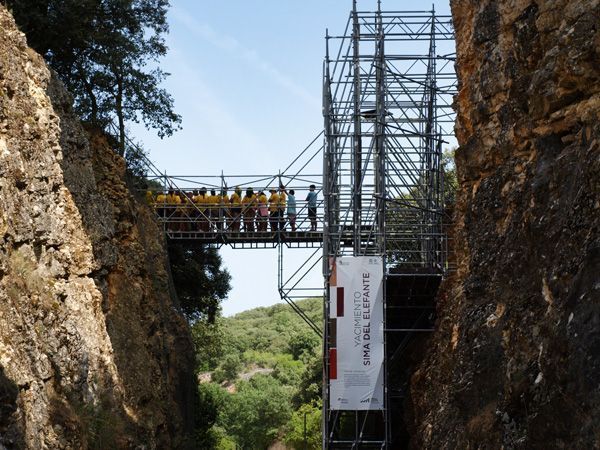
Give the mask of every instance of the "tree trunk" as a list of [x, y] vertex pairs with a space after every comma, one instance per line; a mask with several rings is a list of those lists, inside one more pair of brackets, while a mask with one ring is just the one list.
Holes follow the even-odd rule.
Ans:
[[125, 153], [125, 127], [123, 109], [123, 80], [122, 75], [117, 69], [116, 74], [117, 87], [116, 104], [116, 111], [118, 119], [119, 135], [119, 147], [118, 151], [120, 156], [124, 157]]
[[85, 71], [80, 64], [79, 64], [77, 69], [81, 80], [82, 80], [86, 93], [89, 98], [91, 106], [90, 118], [89, 120], [94, 124], [98, 124], [98, 106], [96, 97], [92, 86], [87, 79]]

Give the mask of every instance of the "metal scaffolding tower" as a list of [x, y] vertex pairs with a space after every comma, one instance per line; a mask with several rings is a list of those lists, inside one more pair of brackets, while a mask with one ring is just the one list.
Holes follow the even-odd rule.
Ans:
[[[451, 106], [456, 89], [454, 37], [450, 16], [437, 16], [434, 10], [415, 12], [399, 11], [383, 12], [378, 1], [376, 11], [359, 11], [355, 0], [344, 34], [337, 36], [326, 35], [326, 56], [324, 64], [323, 97], [325, 132], [323, 191], [325, 201], [323, 239], [323, 263], [326, 287], [324, 349], [324, 390], [323, 448], [402, 448], [406, 443], [402, 414], [407, 382], [407, 364], [403, 355], [416, 334], [432, 330], [434, 309], [433, 298], [447, 265], [447, 242], [443, 227], [443, 191], [442, 148], [445, 136], [453, 136], [454, 113]], [[349, 411], [331, 409], [329, 401], [329, 349], [332, 344], [328, 284], [336, 257], [374, 255], [384, 257], [384, 376], [385, 404], [383, 410]]]

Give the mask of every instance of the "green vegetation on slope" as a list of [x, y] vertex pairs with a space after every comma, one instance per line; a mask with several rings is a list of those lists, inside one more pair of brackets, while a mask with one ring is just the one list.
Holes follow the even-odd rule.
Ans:
[[[207, 448], [233, 449], [237, 446], [246, 449], [262, 449], [277, 441], [283, 442], [290, 448], [304, 448], [304, 416], [307, 420], [307, 448], [320, 448], [321, 390], [321, 341], [288, 305], [279, 304], [271, 307], [262, 307], [247, 311], [230, 318], [218, 318], [214, 324], [203, 321], [196, 322], [192, 329], [198, 352], [197, 357], [199, 369], [199, 392], [208, 417], [214, 417], [209, 426], [197, 439]], [[321, 323], [322, 311], [322, 299], [308, 299], [297, 303], [316, 323]]]

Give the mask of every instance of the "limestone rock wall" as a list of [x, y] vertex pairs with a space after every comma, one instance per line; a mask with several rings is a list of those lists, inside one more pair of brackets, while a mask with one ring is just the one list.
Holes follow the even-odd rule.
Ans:
[[149, 209], [136, 200], [126, 185], [124, 161], [113, 153], [100, 133], [85, 133], [71, 110], [71, 98], [49, 72], [40, 56], [31, 51], [6, 10], [0, 5], [0, 448], [70, 449], [93, 448], [178, 448], [185, 445], [185, 435], [193, 426], [191, 406], [195, 397], [192, 346], [187, 325], [177, 312], [171, 294], [162, 237]]
[[428, 354], [412, 379], [413, 447], [432, 449], [600, 449], [600, 235], [600, 0], [451, 0], [457, 36], [457, 67], [460, 84], [456, 103], [458, 118], [456, 127], [460, 148], [456, 153], [460, 188], [456, 214], [456, 243], [458, 270], [445, 286], [445, 297], [439, 301], [439, 318]]

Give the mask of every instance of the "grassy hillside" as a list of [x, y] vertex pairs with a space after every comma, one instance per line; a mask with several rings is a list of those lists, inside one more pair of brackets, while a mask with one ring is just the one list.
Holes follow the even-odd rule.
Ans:
[[[267, 448], [273, 441], [285, 442], [289, 448], [303, 448], [303, 421], [306, 413], [309, 431], [308, 448], [320, 448], [321, 340], [287, 304], [278, 304], [270, 307], [262, 307], [243, 312], [229, 318], [219, 318], [215, 324], [195, 323], [193, 330], [198, 350], [200, 393], [204, 404], [212, 408], [206, 416], [214, 418], [213, 425], [202, 438], [208, 448], [228, 449], [237, 446], [246, 449], [256, 449]], [[297, 303], [315, 323], [320, 324], [322, 320], [322, 299], [307, 299]]]
[[[241, 353], [250, 350], [275, 354], [285, 353], [292, 338], [297, 335], [307, 333], [311, 330], [302, 319], [286, 304], [277, 304], [273, 306], [257, 308], [240, 313], [232, 317], [222, 319], [225, 333], [230, 344]], [[320, 326], [322, 321], [322, 299], [306, 299], [298, 302], [298, 306], [304, 310], [312, 321]]]

